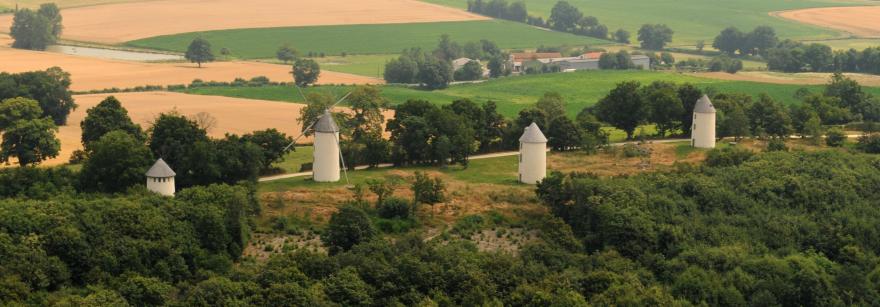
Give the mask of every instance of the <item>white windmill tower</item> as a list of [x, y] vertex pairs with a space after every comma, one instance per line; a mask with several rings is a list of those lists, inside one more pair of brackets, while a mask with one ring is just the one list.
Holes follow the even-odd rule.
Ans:
[[297, 141], [311, 131], [314, 131], [314, 150], [312, 168], [313, 180], [317, 182], [337, 182], [340, 178], [340, 169], [345, 175], [346, 183], [348, 180], [345, 162], [340, 149], [339, 134], [339, 130], [338, 126], [334, 120], [330, 109], [348, 97], [351, 93], [348, 93], [331, 106], [324, 110], [324, 113], [318, 117], [315, 121], [305, 128], [299, 136], [290, 144], [284, 149], [294, 148]]
[[705, 95], [698, 100], [695, 106], [693, 116], [693, 125], [691, 129], [691, 134], [692, 146], [698, 148], [715, 148], [716, 136], [716, 110], [708, 97]]
[[175, 186], [175, 178], [176, 174], [168, 165], [164, 160], [160, 158], [154, 164], [146, 173], [147, 185], [148, 190], [164, 196], [174, 196], [176, 187]]
[[322, 114], [314, 126], [313, 180], [317, 182], [337, 182], [340, 178], [340, 162], [342, 161], [339, 143], [339, 129], [332, 117], [328, 109]]
[[523, 134], [519, 140], [520, 144], [519, 179], [520, 183], [535, 184], [546, 177], [546, 169], [547, 139], [541, 131], [539, 127], [533, 122], [530, 126], [526, 127]]

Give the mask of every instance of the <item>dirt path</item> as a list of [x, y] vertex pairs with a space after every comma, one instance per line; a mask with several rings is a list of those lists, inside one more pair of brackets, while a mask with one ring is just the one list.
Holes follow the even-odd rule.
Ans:
[[[248, 0], [166, 0], [90, 6], [63, 10], [64, 30], [62, 38], [70, 40], [115, 44], [138, 39], [156, 36], [190, 32], [227, 29], [356, 24], [404, 23], [450, 21], [483, 20], [487, 18], [460, 10], [413, 0]], [[0, 31], [7, 31], [11, 24], [12, 16], [0, 16]]]
[[799, 22], [846, 32], [861, 37], [880, 37], [880, 6], [857, 6], [855, 7], [840, 7], [816, 8], [777, 12], [772, 12], [771, 15]]
[[[689, 75], [706, 78], [735, 81], [744, 81], [779, 84], [812, 85], [822, 85], [828, 83], [832, 74], [830, 73], [786, 73], [759, 71], [753, 72], [739, 72], [735, 74], [731, 74], [723, 72], [713, 72], [689, 73]], [[862, 85], [867, 86], [880, 86], [880, 76], [875, 75], [852, 73], [845, 73], [844, 75], [857, 81]]]
[[[193, 79], [201, 79], [207, 81], [231, 81], [237, 77], [248, 79], [257, 76], [265, 76], [274, 81], [291, 81], [290, 66], [253, 62], [218, 62], [205, 64], [203, 68], [199, 68], [193, 63], [150, 63], [110, 60], [48, 52], [40, 52], [8, 48], [4, 43], [0, 49], [0, 72], [20, 72], [46, 69], [53, 66], [58, 66], [72, 75], [72, 90], [78, 91], [97, 90], [116, 87], [125, 88], [147, 85], [189, 84]], [[379, 84], [384, 82], [380, 79], [328, 71], [322, 71], [318, 84]]]

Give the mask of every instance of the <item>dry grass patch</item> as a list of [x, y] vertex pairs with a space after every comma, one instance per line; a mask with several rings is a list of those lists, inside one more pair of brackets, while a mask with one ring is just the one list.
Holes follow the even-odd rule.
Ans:
[[[687, 73], [693, 76], [707, 78], [732, 81], [744, 81], [765, 83], [778, 84], [803, 85], [823, 85], [828, 83], [833, 73], [789, 73], [762, 71], [742, 71], [735, 74], [731, 74], [723, 72], [711, 72]], [[880, 86], [880, 76], [867, 74], [853, 73], [845, 73], [844, 75], [855, 80], [865, 86]]]

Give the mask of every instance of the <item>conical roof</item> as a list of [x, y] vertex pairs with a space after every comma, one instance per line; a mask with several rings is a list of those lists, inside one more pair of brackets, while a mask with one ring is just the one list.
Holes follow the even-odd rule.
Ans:
[[697, 102], [695, 106], [694, 111], [696, 113], [716, 113], [716, 111], [713, 105], [707, 95], [703, 95]]
[[164, 160], [160, 158], [154, 164], [146, 173], [146, 177], [157, 178], [163, 178], [174, 177], [176, 174], [168, 165]]
[[339, 132], [339, 129], [334, 120], [332, 115], [329, 110], [325, 110], [325, 111], [318, 120], [314, 127], [315, 131], [317, 132], [332, 133]]
[[547, 139], [541, 131], [539, 127], [534, 122], [523, 130], [524, 132], [519, 141], [523, 143], [547, 143]]

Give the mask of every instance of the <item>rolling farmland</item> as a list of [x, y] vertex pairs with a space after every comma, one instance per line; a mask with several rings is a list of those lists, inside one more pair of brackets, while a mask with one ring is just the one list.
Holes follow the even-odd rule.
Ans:
[[195, 36], [205, 38], [217, 48], [225, 47], [230, 49], [235, 56], [246, 59], [263, 58], [274, 58], [276, 50], [282, 45], [287, 44], [301, 52], [322, 52], [328, 55], [338, 55], [344, 52], [348, 54], [394, 54], [411, 47], [418, 47], [429, 50], [435, 48], [438, 38], [443, 34], [448, 34], [457, 42], [477, 41], [481, 39], [490, 39], [504, 49], [534, 48], [540, 45], [594, 45], [609, 44], [607, 41], [564, 33], [548, 31], [523, 24], [499, 20], [481, 21], [403, 24], [346, 25], [257, 29], [247, 29], [199, 32], [156, 37], [128, 42], [132, 46], [171, 51], [184, 51]]

